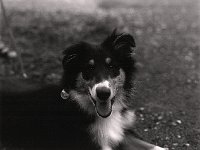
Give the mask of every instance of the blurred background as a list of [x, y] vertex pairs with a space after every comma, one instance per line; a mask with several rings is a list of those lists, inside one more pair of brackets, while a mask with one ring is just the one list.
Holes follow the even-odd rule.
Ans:
[[[178, 150], [200, 150], [200, 48], [200, 1], [196, 0], [108, 0], [41, 0], [4, 0], [8, 21], [15, 38], [17, 47], [21, 52], [25, 70], [30, 80], [41, 84], [58, 83], [62, 74], [62, 68], [61, 64], [62, 52], [66, 47], [74, 42], [83, 40], [97, 43], [101, 41], [116, 28], [121, 32], [126, 32], [131, 34], [135, 37], [137, 47], [135, 57], [139, 71], [136, 83], [137, 90], [135, 99], [138, 110], [137, 112], [138, 118], [136, 129], [143, 137], [152, 143]], [[19, 63], [17, 57], [8, 58], [0, 57], [0, 78], [11, 77], [16, 77], [20, 74]], [[8, 27], [1, 14], [0, 29], [0, 40], [9, 50], [16, 51], [10, 39]]]

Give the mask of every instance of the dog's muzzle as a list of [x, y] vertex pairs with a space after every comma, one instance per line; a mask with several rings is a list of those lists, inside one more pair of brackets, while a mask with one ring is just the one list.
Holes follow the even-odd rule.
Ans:
[[111, 92], [110, 88], [104, 87], [97, 87], [96, 90], [96, 95], [99, 100], [103, 102], [106, 102], [109, 98], [111, 94]]
[[97, 114], [102, 117], [105, 118], [111, 115], [112, 111], [113, 97], [113, 91], [108, 81], [105, 81], [101, 82], [97, 84], [96, 84], [91, 88], [89, 88], [90, 95], [95, 107]]

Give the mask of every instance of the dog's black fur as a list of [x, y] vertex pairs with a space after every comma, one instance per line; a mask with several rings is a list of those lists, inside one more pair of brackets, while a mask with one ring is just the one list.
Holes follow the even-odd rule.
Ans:
[[[81, 42], [73, 45], [67, 48], [64, 52], [65, 57], [64, 57], [63, 61], [64, 73], [63, 81], [61, 82], [64, 88], [68, 89], [75, 88], [75, 82], [77, 75], [80, 71], [80, 70], [89, 69], [84, 66], [87, 60], [93, 55], [99, 51], [98, 57], [105, 57], [106, 53], [105, 52], [110, 53], [107, 55], [112, 55], [116, 60], [114, 61], [118, 63], [113, 67], [123, 68], [126, 74], [126, 82], [124, 86], [125, 90], [130, 90], [132, 87], [132, 81], [134, 74], [136, 71], [135, 65], [134, 64], [135, 62], [131, 55], [135, 46], [135, 42], [132, 36], [128, 34], [117, 34], [116, 30], [114, 30], [112, 34], [105, 39], [101, 44], [102, 45], [93, 45], [85, 42]], [[76, 55], [78, 56], [74, 58], [72, 62], [68, 63], [70, 59], [71, 59]], [[100, 53], [100, 51], [105, 51], [103, 52], [105, 53]]]
[[[2, 85], [0, 89], [1, 103], [1, 142], [4, 147], [9, 147], [31, 149], [55, 149], [86, 150], [95, 150], [104, 149], [98, 142], [93, 140], [93, 138], [97, 138], [94, 132], [92, 137], [89, 131], [91, 125], [94, 124], [91, 128], [96, 128], [97, 121], [103, 119], [96, 112], [92, 103], [89, 99], [91, 99], [86, 84], [90, 83], [89, 86], [92, 86], [104, 80], [113, 80], [117, 77], [119, 78], [114, 82], [122, 82], [123, 86], [116, 84], [114, 88], [118, 88], [116, 93], [120, 93], [113, 96], [112, 105], [115, 105], [116, 101], [122, 105], [119, 109], [120, 116], [125, 117], [130, 109], [131, 109], [129, 105], [131, 99], [129, 95], [132, 88], [135, 70], [134, 64], [134, 60], [132, 57], [133, 48], [135, 47], [135, 42], [132, 36], [128, 34], [117, 34], [116, 30], [99, 45], [93, 45], [85, 42], [81, 42], [68, 47], [64, 52], [63, 64], [64, 72], [60, 86], [39, 87], [26, 89], [22, 89], [20, 88], [31, 84], [24, 81], [16, 83], [1, 80]], [[130, 145], [127, 146], [131, 138], [137, 136], [133, 131], [133, 125], [124, 125], [122, 130], [123, 134], [122, 139], [115, 143], [111, 140], [108, 144], [113, 150], [120, 150], [124, 149], [128, 150], [132, 149]], [[92, 104], [86, 106], [93, 111], [90, 113], [79, 106], [79, 103], [76, 99], [76, 94], [87, 98], [88, 103]], [[66, 100], [61, 99], [60, 94], [63, 88], [69, 94], [69, 98]], [[109, 61], [109, 66], [102, 65], [104, 58]], [[94, 65], [94, 60], [96, 64], [95, 69], [90, 70], [91, 64]], [[128, 115], [127, 118], [121, 121], [127, 122], [130, 119]], [[102, 117], [112, 117], [112, 113]], [[125, 82], [118, 80], [123, 77]], [[74, 98], [72, 92], [72, 91], [76, 91]], [[121, 93], [121, 97], [117, 99], [117, 98]], [[123, 72], [125, 77], [120, 74]], [[112, 60], [112, 64], [110, 64], [110, 60]], [[80, 74], [81, 71], [81, 77], [79, 80]], [[113, 110], [114, 115], [116, 110]]]

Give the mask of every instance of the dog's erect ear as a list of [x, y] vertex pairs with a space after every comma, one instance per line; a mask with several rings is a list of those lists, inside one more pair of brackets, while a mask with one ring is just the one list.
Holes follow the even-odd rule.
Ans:
[[127, 49], [131, 50], [132, 53], [133, 48], [136, 47], [134, 39], [130, 34], [120, 34], [119, 36], [118, 34], [113, 42], [113, 45], [115, 49], [123, 49], [127, 48]]
[[115, 50], [116, 52], [120, 54], [124, 54], [128, 55], [132, 53], [133, 53], [134, 49], [134, 47], [136, 47], [135, 41], [133, 37], [129, 34], [125, 34], [125, 33], [118, 34], [116, 28], [112, 33], [102, 44], [102, 45]]

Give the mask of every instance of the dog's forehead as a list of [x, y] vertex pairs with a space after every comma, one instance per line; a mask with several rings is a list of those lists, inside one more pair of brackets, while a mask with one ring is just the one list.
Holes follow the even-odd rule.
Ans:
[[90, 49], [88, 54], [87, 61], [89, 64], [94, 65], [96, 63], [101, 63], [103, 62], [109, 64], [112, 60], [112, 56], [111, 52], [106, 49], [103, 48], [99, 46], [95, 46], [97, 47], [92, 47], [94, 48]]

